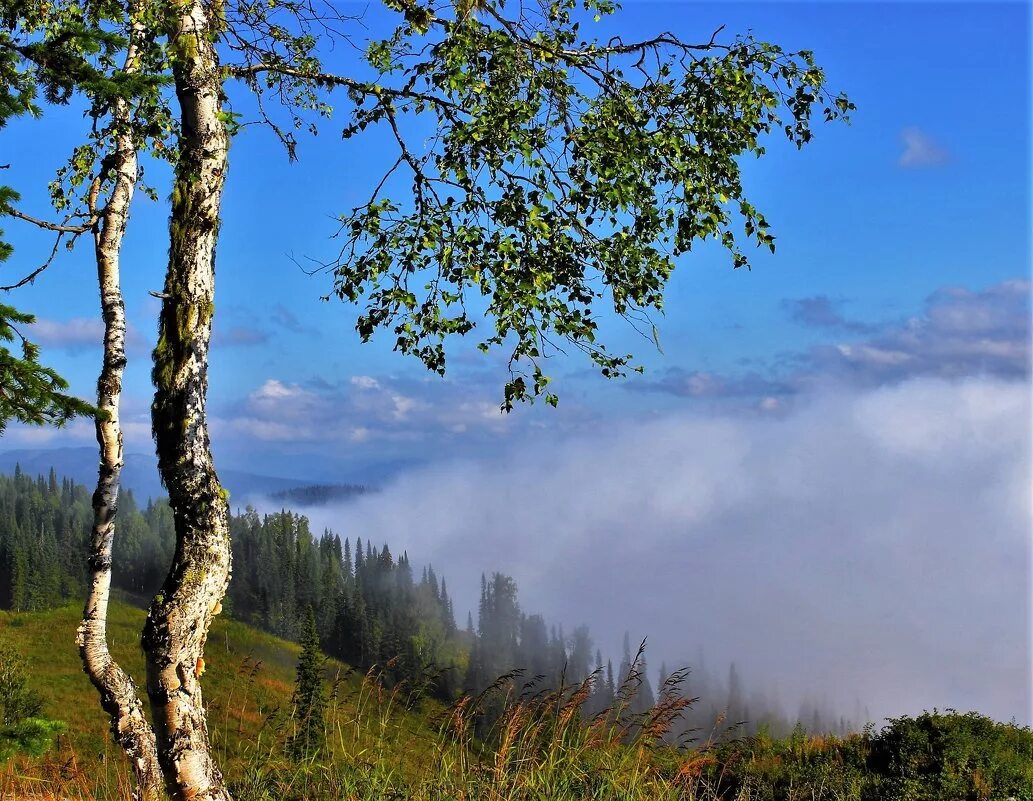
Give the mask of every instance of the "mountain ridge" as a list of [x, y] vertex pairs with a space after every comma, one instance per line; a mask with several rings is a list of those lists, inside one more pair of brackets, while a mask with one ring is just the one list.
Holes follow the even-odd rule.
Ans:
[[[47, 449], [20, 448], [0, 451], [0, 472], [11, 473], [18, 465], [25, 473], [46, 475], [52, 467], [57, 474], [91, 487], [97, 480], [98, 462], [97, 448], [93, 446], [82, 446]], [[223, 467], [219, 472], [221, 481], [233, 496], [266, 495], [318, 485], [326, 485], [327, 481], [309, 480], [265, 475]], [[125, 454], [121, 485], [133, 492], [134, 496], [142, 502], [149, 498], [163, 497], [166, 493], [160, 482], [156, 456], [136, 452]]]

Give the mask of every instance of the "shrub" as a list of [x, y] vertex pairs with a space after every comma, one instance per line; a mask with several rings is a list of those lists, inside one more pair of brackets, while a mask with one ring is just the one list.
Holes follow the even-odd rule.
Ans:
[[934, 710], [914, 718], [906, 717], [894, 718], [873, 740], [868, 769], [883, 780], [870, 798], [897, 801], [993, 801], [1010, 798], [1033, 801], [1033, 730], [1012, 724], [1003, 724], [976, 713], [959, 714], [951, 710], [940, 712]]
[[41, 717], [43, 702], [38, 693], [29, 686], [24, 661], [18, 653], [8, 644], [0, 642], [0, 763], [22, 752], [36, 757], [49, 749], [55, 737], [66, 728], [63, 723]]

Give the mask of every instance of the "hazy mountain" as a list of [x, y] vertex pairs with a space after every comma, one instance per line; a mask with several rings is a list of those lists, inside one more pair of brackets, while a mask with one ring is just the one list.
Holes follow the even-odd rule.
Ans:
[[314, 485], [277, 491], [269, 494], [270, 500], [282, 502], [289, 506], [322, 506], [334, 502], [353, 500], [375, 490], [362, 485], [344, 484], [332, 484], [330, 485]]
[[[90, 487], [96, 482], [98, 467], [98, 453], [95, 447], [50, 449], [19, 449], [0, 452], [0, 472], [11, 473], [18, 464], [26, 473], [47, 475], [52, 466], [60, 476], [69, 478]], [[220, 467], [218, 476], [234, 498], [275, 493], [310, 486], [315, 482], [289, 478], [269, 476]], [[122, 477], [123, 486], [131, 489], [139, 501], [165, 494], [159, 480], [155, 455], [127, 452]]]

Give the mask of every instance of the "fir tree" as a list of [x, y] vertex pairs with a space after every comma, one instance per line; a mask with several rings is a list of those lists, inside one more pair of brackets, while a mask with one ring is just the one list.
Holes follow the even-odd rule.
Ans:
[[288, 744], [288, 751], [297, 760], [318, 752], [323, 747], [325, 736], [325, 713], [326, 699], [322, 679], [322, 669], [325, 657], [320, 649], [319, 635], [314, 610], [310, 605], [302, 631], [302, 651], [297, 665], [294, 695], [292, 700], [296, 722], [296, 731]]
[[28, 671], [23, 659], [7, 643], [0, 641], [0, 763], [19, 753], [38, 755], [49, 749], [55, 736], [65, 730], [64, 724], [41, 717], [43, 699], [28, 683]]

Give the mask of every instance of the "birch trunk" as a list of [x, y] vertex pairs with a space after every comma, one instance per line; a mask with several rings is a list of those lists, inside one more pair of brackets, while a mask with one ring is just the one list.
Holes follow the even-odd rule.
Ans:
[[[92, 501], [94, 516], [88, 560], [90, 586], [77, 639], [84, 670], [100, 694], [101, 704], [110, 717], [113, 737], [129, 757], [135, 777], [134, 797], [139, 801], [152, 801], [162, 796], [162, 776], [157, 757], [155, 737], [132, 679], [112, 658], [107, 645], [106, 626], [111, 579], [112, 551], [123, 457], [123, 439], [118, 416], [125, 360], [126, 319], [120, 280], [120, 253], [138, 173], [138, 156], [129, 125], [129, 105], [121, 99], [114, 110], [116, 128], [112, 166], [114, 177], [110, 195], [94, 231], [95, 254], [105, 330], [102, 369], [98, 380], [96, 430], [100, 454], [99, 478]], [[137, 67], [136, 28], [129, 44], [125, 70], [132, 73]]]
[[231, 572], [227, 498], [214, 469], [206, 421], [207, 363], [214, 304], [214, 263], [222, 191], [227, 160], [228, 137], [221, 116], [221, 77], [214, 43], [216, 22], [202, 0], [188, 0], [172, 7], [175, 28], [170, 31], [175, 86], [181, 112], [181, 133], [172, 200], [170, 256], [159, 323], [159, 339], [154, 352], [152, 420], [160, 471], [174, 516], [177, 543], [172, 565], [161, 590], [151, 604], [142, 639], [147, 661], [147, 689], [166, 789], [174, 800], [231, 799], [211, 751], [199, 676], [203, 671], [203, 652], [211, 620], [220, 609]]

